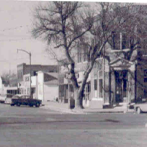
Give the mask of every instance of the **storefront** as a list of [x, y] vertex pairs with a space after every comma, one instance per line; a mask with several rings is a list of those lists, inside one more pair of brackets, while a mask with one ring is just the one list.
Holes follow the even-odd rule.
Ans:
[[101, 58], [97, 60], [92, 71], [91, 76], [91, 88], [90, 107], [93, 108], [103, 108], [115, 105], [119, 105], [121, 103], [128, 103], [135, 100], [136, 95], [135, 90], [136, 87], [135, 82], [135, 77], [136, 71], [135, 67], [136, 67], [135, 63], [128, 61], [122, 58], [118, 58], [115, 60], [111, 62], [109, 62], [105, 59]]
[[121, 58], [118, 58], [118, 59], [110, 63], [111, 71], [111, 93], [113, 93], [111, 100], [112, 104], [126, 103], [128, 103], [134, 100], [135, 98], [135, 66], [136, 66], [135, 63], [131, 62]]

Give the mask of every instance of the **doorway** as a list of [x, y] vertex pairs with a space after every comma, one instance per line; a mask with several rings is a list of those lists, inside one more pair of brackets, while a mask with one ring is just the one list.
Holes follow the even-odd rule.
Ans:
[[124, 102], [127, 98], [127, 80], [128, 82], [127, 77], [127, 71], [125, 70], [121, 70], [123, 71], [115, 71], [115, 102], [117, 103]]

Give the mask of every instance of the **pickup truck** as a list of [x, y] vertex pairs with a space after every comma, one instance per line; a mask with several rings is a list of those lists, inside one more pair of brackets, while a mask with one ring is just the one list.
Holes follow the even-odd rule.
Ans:
[[31, 107], [36, 106], [36, 107], [40, 107], [40, 106], [42, 102], [41, 100], [30, 98], [30, 96], [26, 95], [16, 95], [12, 97], [11, 102], [11, 106], [17, 105], [15, 106], [27, 105]]

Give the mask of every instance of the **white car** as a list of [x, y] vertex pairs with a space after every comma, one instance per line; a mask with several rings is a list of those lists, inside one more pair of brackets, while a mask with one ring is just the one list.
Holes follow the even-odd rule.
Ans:
[[0, 95], [0, 102], [3, 103], [5, 102], [6, 96], [7, 95]]
[[4, 103], [7, 104], [11, 104], [11, 98], [6, 98]]
[[138, 114], [142, 113], [143, 112], [147, 112], [147, 98], [141, 98], [143, 99], [139, 99], [141, 100], [139, 101], [136, 103], [135, 103], [134, 107], [134, 111]]

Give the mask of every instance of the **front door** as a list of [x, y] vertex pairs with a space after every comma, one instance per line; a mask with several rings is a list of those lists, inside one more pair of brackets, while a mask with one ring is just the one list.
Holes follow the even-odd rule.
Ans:
[[123, 102], [124, 102], [125, 98], [126, 100], [127, 94], [127, 86], [126, 73], [128, 72], [124, 71], [115, 71], [115, 84], [116, 82], [115, 86], [116, 84], [115, 91], [115, 99], [116, 103]]
[[123, 90], [122, 89], [122, 80], [121, 79], [117, 79], [116, 82], [116, 103], [122, 102], [122, 94]]

